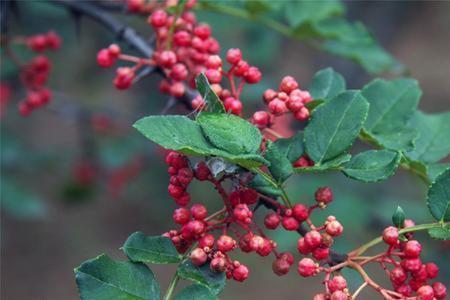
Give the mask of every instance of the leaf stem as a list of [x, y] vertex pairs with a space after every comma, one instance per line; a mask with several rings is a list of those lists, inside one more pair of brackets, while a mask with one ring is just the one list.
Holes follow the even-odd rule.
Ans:
[[288, 196], [286, 192], [281, 185], [280, 185], [269, 175], [258, 168], [254, 167], [256, 168], [251, 168], [250, 171], [254, 172], [260, 175], [265, 179], [274, 187], [280, 190], [282, 194], [281, 197], [284, 203], [287, 207], [292, 208], [292, 204], [290, 201]]
[[163, 299], [166, 300], [171, 300], [173, 295], [173, 293], [178, 283], [180, 278], [176, 272], [172, 279], [167, 290], [165, 295]]
[[[365, 244], [354, 250], [349, 253], [349, 257], [359, 256], [364, 253], [369, 249], [374, 246], [382, 242], [382, 238], [381, 236], [377, 238], [376, 238]], [[428, 224], [423, 224], [415, 226], [404, 228], [400, 230], [399, 229], [399, 234], [403, 234], [405, 233], [419, 231], [426, 230], [434, 228], [442, 227], [443, 225], [440, 223], [430, 223]]]

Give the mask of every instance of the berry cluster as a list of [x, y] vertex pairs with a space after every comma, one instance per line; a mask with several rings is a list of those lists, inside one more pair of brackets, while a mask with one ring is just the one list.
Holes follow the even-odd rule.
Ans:
[[[9, 53], [11, 60], [17, 64], [20, 68], [20, 78], [27, 91], [27, 95], [25, 99], [19, 103], [18, 107], [20, 115], [25, 116], [30, 114], [33, 110], [46, 104], [50, 101], [52, 96], [51, 91], [47, 88], [45, 88], [51, 68], [51, 64], [47, 56], [40, 54], [34, 57], [30, 62], [26, 63], [21, 62], [17, 56], [10, 51]], [[27, 37], [16, 37], [6, 41], [6, 47], [9, 47], [9, 43], [13, 43], [26, 45], [33, 52], [41, 53], [47, 50], [56, 50], [60, 48], [61, 44], [61, 39], [54, 31], [50, 31], [46, 34], [39, 34]]]
[[272, 115], [279, 116], [289, 112], [292, 112], [295, 119], [302, 121], [308, 120], [310, 114], [308, 109], [305, 105], [313, 100], [308, 91], [301, 90], [297, 81], [291, 76], [285, 76], [281, 81], [278, 90], [268, 89], [264, 92], [263, 97], [264, 102], [267, 104], [269, 112], [263, 111], [259, 111], [255, 112], [252, 118], [252, 122], [257, 126], [262, 129], [270, 126], [273, 119]]
[[[264, 223], [265, 227], [270, 230], [276, 229], [281, 225], [285, 230], [292, 231], [297, 230], [305, 235], [298, 242], [298, 250], [300, 254], [305, 255], [311, 254], [317, 261], [324, 261], [328, 258], [333, 239], [342, 233], [343, 227], [333, 216], [329, 216], [325, 223], [319, 227], [315, 227], [309, 218], [310, 214], [316, 209], [325, 207], [334, 199], [331, 189], [327, 187], [320, 188], [316, 191], [315, 198], [317, 203], [309, 207], [299, 203], [291, 207], [286, 207], [273, 199], [241, 184], [235, 185], [232, 191], [228, 193], [221, 184], [228, 178], [233, 182], [240, 182], [241, 174], [224, 175], [220, 178], [215, 178], [204, 161], [199, 162], [194, 168], [190, 168], [190, 163], [187, 157], [175, 152], [170, 152], [166, 157], [170, 176], [169, 193], [179, 207], [173, 212], [173, 219], [175, 223], [181, 225], [181, 230], [172, 230], [164, 234], [171, 239], [180, 253], [188, 251], [196, 241], [198, 245], [192, 251], [190, 255], [193, 264], [200, 266], [209, 263], [210, 268], [214, 271], [226, 272], [227, 277], [239, 281], [244, 281], [248, 277], [249, 269], [243, 264], [230, 258], [229, 254], [237, 248], [246, 253], [254, 252], [261, 256], [267, 256], [274, 253], [273, 272], [279, 276], [287, 274], [294, 262], [294, 255], [288, 252], [278, 253], [276, 242], [267, 237], [263, 229], [258, 226], [254, 220], [254, 213], [251, 208], [260, 200], [275, 211], [265, 216]], [[205, 206], [197, 203], [193, 204], [188, 208], [191, 197], [187, 191], [188, 185], [195, 178], [201, 181], [208, 181], [212, 183], [222, 198], [224, 205], [223, 209], [208, 216], [208, 212]], [[301, 267], [305, 260], [300, 260], [299, 269], [300, 274], [306, 276]], [[216, 238], [211, 232], [219, 230], [223, 232]]]

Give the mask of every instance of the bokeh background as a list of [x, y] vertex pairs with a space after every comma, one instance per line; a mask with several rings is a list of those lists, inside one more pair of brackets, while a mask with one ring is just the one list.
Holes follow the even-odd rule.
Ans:
[[[62, 50], [50, 55], [53, 65], [50, 87], [54, 90], [55, 99], [48, 108], [38, 110], [27, 118], [19, 118], [15, 103], [25, 95], [19, 84], [13, 82], [13, 99], [1, 121], [1, 299], [78, 299], [73, 269], [83, 261], [104, 252], [116, 258], [125, 259], [119, 248], [131, 233], [140, 230], [150, 235], [158, 234], [172, 228], [171, 215], [175, 205], [166, 192], [168, 178], [162, 152], [131, 128], [134, 121], [143, 116], [158, 113], [164, 108], [166, 98], [157, 92], [157, 76], [145, 78], [128, 91], [120, 92], [112, 88], [113, 71], [99, 68], [95, 62], [96, 51], [112, 42], [114, 37], [91, 20], [82, 19], [78, 25], [65, 10], [40, 1], [18, 1], [20, 13], [13, 18], [10, 30], [16, 34], [33, 34], [53, 29], [62, 35], [64, 42]], [[362, 20], [384, 47], [409, 68], [411, 76], [419, 80], [423, 93], [420, 108], [428, 113], [450, 110], [450, 2], [433, 1], [413, 2], [380, 2], [346, 1], [349, 19]], [[297, 175], [290, 179], [288, 192], [293, 200], [311, 202], [314, 189], [327, 184], [335, 190], [335, 200], [325, 213], [337, 215], [344, 225], [346, 234], [335, 243], [338, 250], [347, 251], [372, 238], [388, 223], [395, 208], [400, 204], [409, 216], [419, 223], [432, 220], [425, 206], [426, 186], [417, 178], [400, 169], [395, 176], [382, 183], [366, 184], [346, 179], [342, 174]], [[321, 68], [331, 66], [344, 75], [350, 88], [359, 88], [372, 78], [354, 63], [319, 52], [297, 41], [290, 40], [260, 26], [212, 13], [198, 12], [198, 18], [210, 23], [224, 51], [231, 47], [240, 47], [249, 61], [262, 69], [264, 78], [260, 85], [248, 88], [243, 98], [247, 113], [261, 105], [260, 96], [263, 89], [277, 86], [281, 77], [287, 74], [295, 76], [303, 86], [307, 86], [314, 73]], [[309, 299], [322, 288], [318, 279], [300, 279], [295, 271], [280, 279], [271, 272], [272, 259], [246, 255], [241, 259], [251, 266], [251, 275], [244, 285], [229, 281], [221, 299]], [[425, 240], [425, 260], [434, 259], [442, 268], [440, 279], [450, 284], [449, 244], [432, 241], [422, 234], [417, 234]], [[76, 170], [83, 169], [84, 162], [101, 162], [103, 169], [87, 186], [78, 184]], [[191, 189], [194, 200], [216, 207], [218, 199], [211, 187], [194, 183]], [[276, 230], [271, 234], [283, 250], [295, 250], [297, 236]], [[151, 29], [139, 18], [118, 14], [120, 18], [136, 27], [142, 34], [151, 36]], [[154, 266], [154, 270], [164, 290], [175, 268]], [[2, 57], [2, 76], [12, 78], [14, 71]], [[360, 285], [360, 278], [349, 270], [351, 290]], [[362, 293], [361, 299], [379, 299], [371, 291]], [[101, 131], [104, 124], [113, 124], [113, 130]], [[171, 113], [187, 113], [180, 108], [172, 109]], [[375, 277], [385, 282], [381, 273], [375, 272]], [[355, 152], [366, 147], [358, 144]]]

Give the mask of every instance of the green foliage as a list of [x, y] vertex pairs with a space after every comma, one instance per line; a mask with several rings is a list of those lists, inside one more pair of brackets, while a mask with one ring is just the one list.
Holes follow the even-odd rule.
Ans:
[[224, 113], [226, 112], [222, 102], [216, 94], [212, 89], [209, 83], [207, 78], [204, 73], [201, 73], [201, 74], [197, 76], [195, 80], [197, 89], [204, 100], [206, 105], [206, 111], [211, 112], [220, 113]]
[[315, 101], [319, 100], [327, 100], [331, 99], [335, 97], [342, 92], [346, 90], [346, 84], [344, 78], [338, 73], [331, 68], [327, 68], [319, 71], [315, 74], [310, 85], [308, 90]]
[[446, 224], [441, 227], [433, 228], [428, 230], [429, 235], [434, 239], [439, 240], [444, 240], [442, 241], [450, 240], [450, 224]]
[[[210, 143], [204, 136], [201, 128], [197, 123], [184, 116], [149, 116], [138, 120], [133, 126], [145, 136], [154, 142], [165, 148], [181, 152], [187, 154], [205, 156], [219, 156], [247, 168], [253, 167], [268, 163], [260, 154], [233, 154], [217, 148]], [[245, 149], [253, 149], [255, 141], [261, 137], [258, 131], [258, 136], [254, 137], [252, 143]], [[224, 137], [216, 137], [216, 143], [219, 143]], [[246, 134], [251, 131], [245, 128]], [[208, 114], [202, 113], [207, 118]], [[247, 123], [245, 125], [253, 126]]]
[[369, 106], [362, 95], [356, 91], [347, 91], [321, 105], [317, 108], [304, 132], [305, 138], [305, 145], [306, 151], [310, 158], [318, 165], [319, 165], [340, 155], [348, 149], [353, 144], [359, 133], [366, 117]]
[[304, 146], [303, 141], [304, 137], [302, 131], [300, 131], [295, 134], [289, 138], [281, 138], [277, 139], [274, 143], [282, 154], [287, 157], [288, 160], [292, 163], [299, 159], [303, 154], [304, 152]]
[[181, 255], [177, 251], [173, 243], [169, 238], [161, 236], [146, 236], [141, 232], [137, 232], [129, 236], [124, 245], [123, 250], [130, 260], [134, 262], [152, 263], [157, 264], [177, 263], [181, 261]]
[[410, 79], [398, 79], [390, 81], [382, 79], [375, 79], [364, 87], [361, 94], [366, 98], [370, 105], [369, 112], [364, 127], [365, 133], [373, 139], [380, 145], [386, 148], [394, 150], [412, 150], [414, 145], [414, 140], [417, 136], [417, 132], [406, 125], [416, 108], [422, 93], [418, 85], [417, 81]]
[[293, 168], [291, 163], [287, 157], [278, 147], [278, 145], [268, 140], [266, 147], [265, 157], [270, 163], [269, 170], [272, 176], [276, 181], [279, 184], [283, 183], [286, 180], [291, 176], [293, 172]]
[[407, 157], [413, 160], [420, 161], [426, 163], [434, 163], [446, 157], [450, 152], [450, 112], [448, 112], [437, 114], [426, 114], [420, 111], [416, 111], [408, 124], [419, 131], [419, 136], [415, 142], [415, 149], [406, 153]]
[[273, 186], [267, 179], [262, 176], [258, 174], [256, 174], [252, 180], [246, 185], [249, 187], [255, 189], [255, 190], [264, 194], [274, 196], [278, 196], [282, 195], [282, 191], [278, 188]]
[[324, 163], [316, 165], [309, 167], [296, 168], [293, 170], [297, 173], [316, 172], [320, 172], [334, 170], [340, 170], [342, 169], [342, 165], [347, 162], [351, 160], [351, 155], [345, 153], [337, 157], [324, 162]]
[[203, 113], [198, 116], [196, 121], [200, 126], [204, 134], [211, 144], [218, 148], [233, 154], [254, 154], [258, 152], [262, 139], [262, 137], [258, 129], [250, 123], [238, 116], [229, 114]]
[[223, 289], [225, 285], [226, 278], [224, 273], [213, 272], [210, 268], [208, 263], [200, 267], [193, 265], [190, 260], [186, 260], [180, 264], [177, 270], [177, 275], [182, 278], [188, 280], [192, 281], [196, 283], [204, 286], [210, 289], [212, 293], [216, 295], [220, 293]]
[[365, 182], [376, 182], [387, 178], [393, 175], [395, 171], [398, 167], [400, 162], [401, 156], [398, 152], [387, 150], [368, 150], [370, 151], [363, 152], [353, 157], [344, 167], [343, 172], [345, 174], [351, 178]]
[[198, 284], [194, 284], [194, 285], [187, 286], [187, 287], [183, 289], [176, 295], [175, 294], [174, 300], [218, 300], [219, 298], [215, 295], [207, 288], [203, 286]]
[[285, 12], [285, 16], [289, 24], [294, 31], [299, 32], [304, 28], [319, 20], [321, 20], [337, 15], [342, 15], [344, 12], [344, 8], [340, 2], [335, 0], [327, 0], [325, 1], [287, 1], [284, 8]]
[[403, 210], [400, 206], [397, 206], [397, 208], [393, 215], [392, 216], [392, 221], [395, 226], [399, 228], [403, 227], [404, 225], [405, 218], [405, 214]]
[[119, 262], [115, 261], [103, 254], [93, 259], [86, 261], [79, 267], [75, 269], [76, 279], [81, 299], [86, 300], [107, 300], [112, 299], [135, 300], [160, 300], [160, 289], [153, 273], [146, 265], [140, 263], [124, 262]]
[[427, 200], [427, 204], [430, 211], [433, 216], [437, 221], [444, 222], [450, 221], [450, 169], [448, 169], [438, 176], [431, 186], [428, 192]]

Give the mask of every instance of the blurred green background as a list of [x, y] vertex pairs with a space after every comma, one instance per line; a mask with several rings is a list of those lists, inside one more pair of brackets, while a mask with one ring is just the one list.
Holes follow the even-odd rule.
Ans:
[[[73, 269], [83, 261], [104, 252], [116, 258], [124, 258], [119, 248], [131, 232], [142, 231], [150, 235], [166, 231], [173, 225], [170, 217], [175, 205], [166, 192], [168, 178], [162, 152], [131, 128], [135, 120], [146, 115], [160, 113], [167, 99], [157, 92], [158, 75], [147, 77], [125, 92], [116, 91], [112, 85], [113, 71], [96, 67], [95, 58], [97, 50], [110, 44], [115, 38], [91, 20], [84, 19], [77, 25], [65, 10], [39, 1], [19, 1], [20, 14], [12, 19], [11, 32], [20, 35], [34, 34], [54, 29], [63, 37], [64, 42], [61, 51], [50, 54], [53, 64], [50, 86], [54, 91], [54, 99], [48, 108], [40, 109], [27, 118], [19, 118], [15, 104], [25, 95], [19, 83], [12, 81], [13, 98], [1, 120], [1, 299], [78, 299]], [[424, 94], [419, 107], [426, 112], [450, 111], [450, 42], [450, 6], [448, 2], [355, 2], [345, 2], [350, 19], [361, 20], [388, 51], [409, 68], [412, 77], [418, 79]], [[336, 241], [337, 251], [348, 251], [378, 234], [390, 221], [391, 214], [398, 205], [402, 206], [408, 216], [418, 223], [432, 220], [425, 206], [426, 186], [417, 178], [401, 170], [384, 183], [365, 184], [350, 180], [339, 174], [316, 175], [312, 174], [297, 175], [290, 179], [288, 193], [293, 200], [311, 203], [314, 189], [327, 184], [335, 190], [335, 201], [319, 218], [334, 213], [345, 226], [345, 235]], [[263, 73], [263, 83], [247, 88], [243, 98], [247, 115], [257, 107], [263, 107], [259, 97], [264, 89], [277, 86], [283, 75], [293, 75], [305, 88], [317, 70], [330, 66], [345, 76], [349, 88], [359, 88], [372, 78], [354, 63], [319, 52], [258, 25], [212, 13], [198, 12], [198, 19], [210, 23], [223, 51], [232, 47], [239, 47], [251, 64], [260, 67]], [[272, 259], [246, 255], [240, 258], [250, 265], [251, 275], [244, 285], [229, 281], [221, 299], [309, 299], [322, 288], [318, 279], [301, 279], [294, 270], [287, 276], [279, 278], [271, 272]], [[81, 161], [94, 159], [101, 163], [109, 173], [115, 174], [137, 159], [140, 170], [119, 192], [111, 191], [111, 179], [102, 177], [86, 189], [74, 185], [73, 168]], [[425, 236], [417, 234], [425, 240], [424, 260], [434, 259], [442, 268], [440, 279], [449, 284], [449, 244], [432, 241]], [[107, 114], [119, 129], [110, 134], [102, 134], [88, 129], [90, 120], [76, 117], [81, 108], [83, 112]], [[191, 188], [193, 199], [217, 208], [218, 198], [211, 187], [194, 183]], [[297, 238], [295, 234], [276, 231], [271, 234], [283, 250], [295, 250]], [[151, 36], [151, 29], [138, 17], [120, 16], [144, 35]], [[174, 270], [171, 266], [154, 266], [154, 270], [164, 289]], [[14, 79], [14, 71], [2, 57], [2, 78]], [[349, 271], [350, 290], [358, 286], [361, 278]], [[367, 290], [360, 299], [379, 299]], [[381, 273], [376, 273], [375, 277], [386, 283]], [[180, 108], [171, 113], [187, 113]], [[356, 145], [355, 152], [366, 146]], [[256, 216], [261, 219], [264, 214], [260, 211]]]

